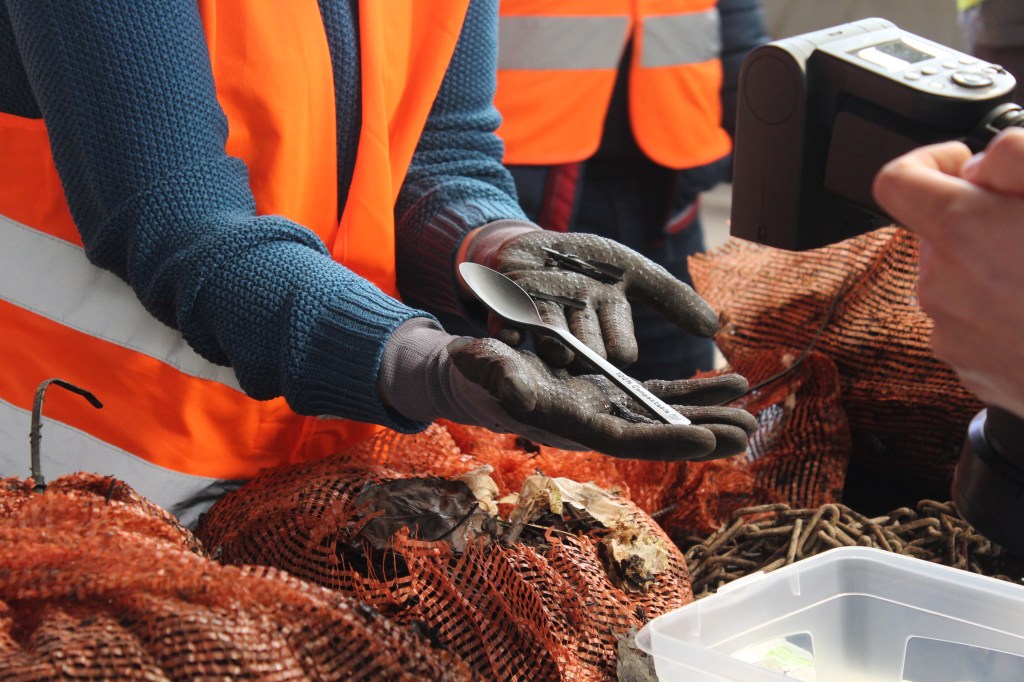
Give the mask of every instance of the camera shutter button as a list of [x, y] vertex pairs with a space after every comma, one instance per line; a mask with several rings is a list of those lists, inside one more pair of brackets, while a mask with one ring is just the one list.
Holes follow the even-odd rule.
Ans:
[[993, 79], [988, 75], [977, 70], [971, 69], [965, 69], [953, 73], [949, 78], [957, 85], [968, 88], [981, 88], [990, 86], [994, 83]]

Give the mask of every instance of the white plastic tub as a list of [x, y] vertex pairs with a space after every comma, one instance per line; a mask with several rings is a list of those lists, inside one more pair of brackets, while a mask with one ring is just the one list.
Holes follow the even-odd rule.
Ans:
[[660, 682], [686, 681], [776, 682], [787, 680], [837, 682], [1024, 682], [1024, 586], [1018, 585], [876, 549], [851, 547], [831, 550], [770, 573], [757, 573], [727, 584], [716, 593], [652, 620], [637, 634], [638, 645], [653, 657]]

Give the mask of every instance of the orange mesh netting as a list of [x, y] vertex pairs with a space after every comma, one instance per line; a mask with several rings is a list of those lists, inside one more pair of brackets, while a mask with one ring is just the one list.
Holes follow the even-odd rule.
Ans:
[[[853, 437], [852, 460], [878, 474], [879, 480], [894, 479], [925, 485], [939, 495], [946, 495], [969, 420], [982, 406], [962, 385], [954, 371], [934, 356], [928, 344], [931, 322], [916, 302], [917, 244], [915, 236], [898, 228], [885, 228], [822, 248], [798, 253], [780, 250], [733, 238], [715, 252], [692, 257], [690, 267], [698, 291], [720, 312], [723, 324], [716, 341], [730, 363], [743, 352], [758, 349], [794, 351], [810, 346], [833, 361], [838, 369], [843, 401]], [[806, 423], [809, 437], [816, 425]]]
[[466, 667], [453, 655], [431, 647], [428, 641], [346, 597], [296, 579], [272, 568], [223, 566], [202, 557], [196, 537], [122, 483], [87, 473], [56, 479], [42, 495], [32, 492], [32, 480], [0, 479], [0, 678], [7, 680], [106, 679], [191, 680], [199, 679], [324, 680], [470, 680]]
[[815, 506], [840, 500], [850, 449], [849, 427], [840, 400], [838, 373], [832, 361], [820, 354], [811, 352], [802, 358], [788, 351], [742, 350], [733, 354], [732, 368], [756, 386], [759, 382], [769, 381], [734, 404], [754, 413], [759, 423], [746, 454], [731, 458], [685, 465], [683, 479], [669, 491], [675, 500], [659, 520], [672, 535], [706, 535], [714, 531], [738, 509], [756, 504], [783, 503], [799, 506]]
[[[785, 462], [783, 426], [836, 391], [818, 374], [801, 374], [823, 360], [812, 357], [783, 381], [744, 400], [755, 409], [779, 404], [781, 412], [761, 425], [757, 457], [693, 465], [613, 459], [593, 452], [571, 453], [470, 427], [441, 423], [414, 437], [388, 432], [324, 461], [268, 472], [216, 505], [203, 519], [200, 531], [217, 559], [234, 564], [261, 564], [272, 568], [222, 566], [201, 556], [199, 541], [170, 516], [113, 479], [82, 475], [57, 479], [42, 496], [31, 492], [30, 482], [8, 479], [0, 496], [0, 571], [7, 577], [0, 592], [7, 671], [29, 677], [110, 678], [161, 674], [171, 679], [189, 679], [201, 672], [275, 679], [306, 675], [318, 679], [463, 679], [470, 669], [484, 679], [613, 680], [630, 628], [692, 599], [684, 560], [666, 534], [636, 507], [663, 511], [665, 520], [692, 529], [710, 527], [744, 505], [782, 497], [757, 482], [772, 470], [792, 472], [790, 493], [814, 503], [829, 493], [827, 462], [841, 463], [841, 448], [822, 448], [819, 464]], [[413, 479], [450, 480], [488, 464], [499, 494], [519, 490], [536, 473], [594, 482], [622, 493], [618, 499], [629, 511], [628, 532], [598, 527], [583, 518], [540, 516], [521, 527], [506, 523], [488, 538], [467, 541], [455, 552], [447, 542], [386, 528], [387, 547], [367, 546], [365, 532], [379, 519], [355, 514], [353, 503], [370, 485]], [[787, 359], [759, 352], [745, 366], [754, 375], [775, 373]], [[620, 555], [613, 548], [636, 541], [641, 534], [640, 551]], [[303, 578], [340, 592], [333, 593], [306, 583]], [[420, 636], [439, 643], [434, 650]]]
[[[634, 506], [617, 497], [627, 521], [611, 530], [592, 523], [590, 517], [543, 513], [522, 524], [501, 520], [480, 523], [475, 514], [451, 509], [457, 492], [446, 479], [476, 468], [491, 454], [500, 495], [510, 479], [521, 485], [533, 458], [526, 451], [493, 447], [490, 452], [469, 454], [457, 446], [444, 426], [435, 425], [422, 434], [407, 436], [386, 432], [338, 456], [307, 465], [268, 471], [217, 503], [201, 520], [197, 533], [223, 562], [267, 564], [362, 600], [398, 623], [422, 622], [444, 646], [462, 657], [483, 680], [615, 680], [618, 641], [649, 618], [692, 600], [683, 557], [660, 528]], [[383, 506], [416, 492], [421, 502], [436, 488], [441, 491], [430, 501], [433, 513], [368, 508], [361, 500], [369, 495]], [[376, 524], [409, 525], [381, 541]], [[460, 552], [450, 543], [455, 529], [477, 528], [458, 541]], [[632, 544], [637, 551], [619, 556], [612, 548]], [[473, 440], [473, 433], [462, 431], [463, 442]], [[449, 520], [426, 531], [436, 518]]]

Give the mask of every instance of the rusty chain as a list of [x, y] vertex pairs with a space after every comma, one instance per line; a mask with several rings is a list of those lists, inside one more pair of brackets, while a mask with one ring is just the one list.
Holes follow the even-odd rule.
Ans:
[[897, 509], [884, 516], [869, 518], [841, 504], [827, 504], [815, 509], [793, 509], [784, 504], [771, 504], [739, 509], [721, 528], [706, 539], [682, 543], [695, 597], [699, 598], [712, 593], [727, 582], [760, 570], [768, 572], [836, 547], [849, 546], [873, 547], [1019, 583], [1024, 575], [1024, 560], [1005, 553], [1000, 547], [975, 531], [960, 515], [951, 502], [921, 500], [914, 509], [907, 507]]

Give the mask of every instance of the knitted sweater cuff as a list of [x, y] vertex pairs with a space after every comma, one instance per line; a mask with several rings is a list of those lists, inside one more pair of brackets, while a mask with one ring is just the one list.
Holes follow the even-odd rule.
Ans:
[[[424, 316], [423, 312], [412, 309], [382, 292], [361, 299], [359, 305], [327, 306], [311, 333], [310, 348], [300, 368], [300, 378], [289, 395], [301, 396], [301, 402], [295, 401], [291, 407], [301, 414], [335, 416], [382, 425], [403, 433], [413, 433], [423, 430], [429, 424], [406, 418], [387, 408], [380, 396], [378, 382], [381, 359], [388, 341], [395, 330], [409, 319]], [[372, 358], [372, 363], [366, 363], [367, 358]]]
[[[403, 299], [412, 305], [423, 308], [435, 314], [466, 318], [468, 314], [457, 276], [457, 254], [464, 238], [476, 227], [485, 223], [492, 224], [490, 220], [479, 220], [483, 216], [507, 214], [507, 205], [477, 201], [472, 212], [457, 209], [441, 212], [431, 222], [430, 229], [424, 230], [410, 259], [415, 262], [415, 267], [402, 268], [399, 273], [399, 286]], [[503, 223], [513, 223], [533, 229], [540, 229], [525, 222], [517, 221], [497, 221]], [[468, 214], [474, 214], [478, 219], [471, 221]]]
[[488, 266], [492, 264], [499, 250], [509, 241], [520, 235], [540, 230], [539, 226], [519, 220], [499, 220], [482, 226], [469, 233], [463, 240], [456, 257], [456, 267], [463, 262], [470, 262]]

